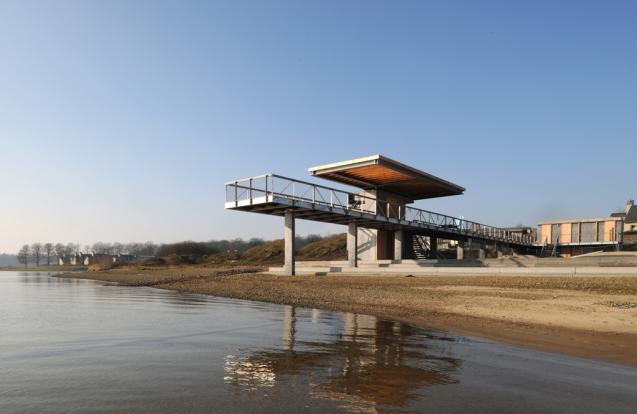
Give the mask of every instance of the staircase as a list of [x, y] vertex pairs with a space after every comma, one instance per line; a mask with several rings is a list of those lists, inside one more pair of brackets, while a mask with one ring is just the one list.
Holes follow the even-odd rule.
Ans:
[[414, 258], [417, 260], [438, 259], [442, 260], [447, 258], [440, 251], [436, 251], [434, 256], [431, 251], [431, 247], [427, 236], [418, 235], [414, 235], [412, 241], [412, 246], [414, 254]]
[[415, 260], [423, 260], [428, 259], [430, 247], [426, 236], [414, 235], [412, 239], [412, 244], [414, 255]]
[[558, 253], [559, 237], [555, 240], [555, 242], [549, 245], [546, 241], [544, 244], [538, 256], [539, 257], [558, 257], [559, 255]]
[[554, 245], [551, 253], [551, 257], [557, 257], [557, 246], [558, 248], [560, 238], [558, 236], [557, 239]]

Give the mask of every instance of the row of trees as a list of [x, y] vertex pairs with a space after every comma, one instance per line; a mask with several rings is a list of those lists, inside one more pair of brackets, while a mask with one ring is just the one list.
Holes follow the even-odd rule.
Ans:
[[[177, 243], [167, 244], [160, 245], [155, 254], [159, 257], [167, 257], [172, 255], [183, 256], [203, 256], [220, 253], [233, 254], [239, 254], [249, 249], [266, 243], [266, 241], [260, 238], [252, 238], [248, 240], [238, 238], [231, 240], [214, 240], [203, 242], [186, 241]], [[295, 241], [296, 249], [300, 249], [307, 244], [321, 240], [323, 237], [319, 235], [311, 235], [305, 236], [296, 236]]]
[[30, 260], [31, 261], [38, 264], [39, 266], [41, 258], [46, 257], [46, 262], [48, 266], [50, 264], [51, 260], [55, 253], [55, 246], [51, 243], [35, 243], [31, 245], [24, 245], [19, 251], [17, 257], [19, 262], [26, 267]]
[[[30, 263], [37, 265], [44, 264], [49, 265], [59, 259], [63, 259], [82, 254], [132, 255], [136, 257], [153, 256], [165, 257], [173, 255], [182, 256], [205, 256], [220, 253], [240, 254], [248, 249], [266, 243], [262, 238], [254, 238], [247, 240], [238, 238], [231, 240], [213, 240], [205, 242], [188, 241], [159, 245], [152, 242], [140, 243], [109, 243], [99, 242], [82, 247], [74, 242], [65, 244], [59, 243], [34, 243], [30, 245], [25, 245], [18, 251], [18, 261], [26, 267]], [[296, 236], [296, 247], [300, 250], [304, 245], [323, 239], [317, 235], [309, 235], [304, 237]]]
[[57, 261], [57, 259], [62, 259], [81, 254], [110, 254], [115, 255], [124, 254], [128, 254], [136, 256], [154, 256], [159, 246], [152, 242], [140, 243], [107, 243], [99, 242], [92, 245], [86, 245], [81, 248], [79, 244], [73, 243], [64, 244], [60, 243], [34, 243], [30, 245], [26, 244], [20, 249], [17, 255], [18, 261], [26, 267], [30, 263], [37, 265], [43, 264], [50, 265], [52, 261]]

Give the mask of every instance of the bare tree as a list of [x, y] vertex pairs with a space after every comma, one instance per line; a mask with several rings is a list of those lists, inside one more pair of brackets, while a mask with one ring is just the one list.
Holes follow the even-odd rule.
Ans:
[[66, 256], [70, 256], [78, 254], [80, 249], [78, 244], [70, 243], [66, 244], [65, 253]]
[[51, 265], [50, 264], [50, 259], [53, 253], [54, 249], [54, 245], [51, 243], [45, 243], [43, 247], [46, 254], [47, 260], [47, 266]]
[[98, 242], [97, 242], [92, 245], [91, 249], [92, 253], [97, 255], [100, 254], [113, 254], [113, 247], [110, 243]]
[[66, 251], [66, 246], [65, 246], [61, 243], [56, 243], [54, 247], [55, 253], [59, 260], [63, 264], [65, 263]]
[[30, 250], [29, 245], [25, 245], [19, 250], [18, 255], [18, 259], [19, 263], [24, 264], [26, 270], [28, 263], [28, 262], [30, 255]]
[[112, 246], [112, 254], [117, 255], [123, 254], [124, 246], [123, 244], [119, 242], [115, 242]]
[[31, 246], [31, 252], [35, 261], [37, 267], [38, 266], [39, 266], [40, 257], [42, 250], [42, 244], [40, 243], [33, 243]]

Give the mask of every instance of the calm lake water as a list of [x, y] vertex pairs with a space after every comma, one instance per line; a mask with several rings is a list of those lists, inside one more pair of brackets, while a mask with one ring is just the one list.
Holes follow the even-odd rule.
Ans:
[[48, 273], [0, 272], [0, 413], [86, 413], [117, 412], [158, 413], [292, 413], [296, 412], [391, 413], [451, 412], [472, 413], [550, 412], [561, 413], [637, 413], [637, 369], [623, 366], [529, 350], [365, 316], [187, 294], [148, 288], [105, 286], [98, 282], [52, 278]]

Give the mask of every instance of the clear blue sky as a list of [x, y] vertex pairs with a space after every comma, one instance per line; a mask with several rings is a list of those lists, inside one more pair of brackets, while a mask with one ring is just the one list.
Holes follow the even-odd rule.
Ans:
[[[308, 166], [380, 153], [461, 184], [468, 189], [464, 196], [419, 202], [419, 206], [496, 225], [535, 224], [539, 219], [605, 215], [637, 195], [635, 164], [637, 152], [637, 4], [633, 1], [438, 1], [292, 1], [216, 2], [154, 1], [1, 1], [0, 5], [0, 251], [12, 252], [26, 242], [167, 241], [241, 237], [278, 238], [282, 232], [282, 219], [223, 210], [224, 181], [271, 171], [306, 179]], [[342, 231], [340, 227], [304, 222], [297, 225], [300, 233]]]

